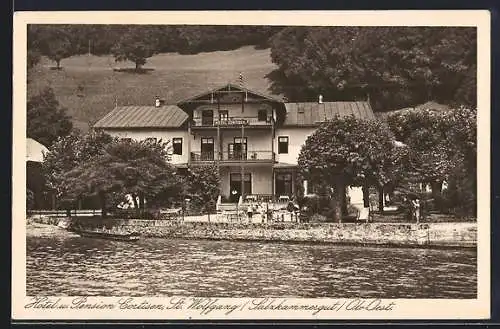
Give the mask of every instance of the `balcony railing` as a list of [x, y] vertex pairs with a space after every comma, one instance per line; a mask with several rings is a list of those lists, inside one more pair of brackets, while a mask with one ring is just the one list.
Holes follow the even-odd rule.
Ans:
[[206, 162], [219, 160], [223, 162], [245, 161], [246, 162], [273, 162], [275, 158], [274, 152], [270, 151], [249, 151], [245, 153], [243, 152], [229, 152], [227, 151], [218, 153], [216, 152], [201, 152], [191, 152], [191, 162]]
[[218, 127], [216, 126], [224, 127], [239, 127], [243, 125], [246, 126], [272, 126], [272, 121], [271, 117], [266, 118], [266, 120], [261, 120], [257, 117], [231, 117], [223, 119], [215, 118], [211, 118], [193, 117], [193, 127]]
[[272, 151], [248, 151], [246, 152], [223, 152], [221, 160], [224, 161], [274, 161], [274, 155]]

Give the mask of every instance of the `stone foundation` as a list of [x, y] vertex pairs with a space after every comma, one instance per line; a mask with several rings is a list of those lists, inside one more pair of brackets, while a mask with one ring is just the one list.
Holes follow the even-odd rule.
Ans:
[[[428, 247], [475, 248], [477, 241], [477, 223], [426, 223], [422, 224], [388, 223], [286, 223], [212, 223], [182, 222], [162, 220], [157, 221], [149, 220], [123, 220], [115, 219], [103, 220], [90, 218], [82, 221], [83, 226], [101, 225], [140, 232], [143, 237], [166, 238], [254, 241], [304, 242], [361, 245], [394, 246], [403, 247]], [[58, 220], [52, 219], [34, 218], [30, 220], [41, 223], [57, 225]]]

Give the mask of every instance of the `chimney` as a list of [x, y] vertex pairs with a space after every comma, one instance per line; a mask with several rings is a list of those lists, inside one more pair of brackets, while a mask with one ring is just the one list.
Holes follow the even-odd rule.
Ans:
[[318, 97], [318, 103], [321, 104], [323, 103], [323, 96], [320, 94]]
[[159, 97], [157, 95], [155, 98], [155, 107], [160, 107], [161, 105], [161, 101]]

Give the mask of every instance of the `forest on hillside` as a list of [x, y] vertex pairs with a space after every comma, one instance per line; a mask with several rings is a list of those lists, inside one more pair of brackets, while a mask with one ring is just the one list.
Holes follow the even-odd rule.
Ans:
[[[433, 101], [455, 107], [476, 108], [477, 70], [477, 28], [465, 27], [376, 27], [232, 26], [158, 25], [28, 25], [28, 84], [30, 80], [30, 72], [44, 56], [54, 62], [59, 70], [64, 69], [64, 59], [77, 55], [112, 56], [116, 62], [134, 62], [137, 74], [152, 56], [162, 53], [194, 54], [235, 49], [246, 46], [270, 50], [270, 59], [275, 66], [261, 75], [270, 82], [269, 91], [291, 101], [315, 101], [320, 93], [325, 101], [370, 100], [374, 112], [381, 112], [408, 107]], [[43, 120], [45, 111], [52, 122], [54, 110], [29, 107], [38, 104], [56, 104], [58, 100], [53, 97], [49, 89], [30, 99], [28, 110], [34, 113], [31, 117]]]
[[260, 26], [114, 25], [30, 25], [28, 31], [28, 66], [33, 67], [43, 55], [54, 61], [60, 69], [62, 59], [78, 54], [113, 55], [116, 61], [130, 61], [135, 63], [136, 70], [140, 70], [149, 57], [159, 53], [174, 52], [185, 54], [236, 49], [250, 44], [260, 48], [271, 48], [271, 59], [279, 67], [265, 77], [272, 82], [271, 92], [283, 95], [291, 101], [301, 101], [315, 99], [319, 93], [329, 100], [349, 100], [371, 96], [372, 105], [377, 112], [419, 104], [432, 100], [455, 106], [460, 105], [476, 107], [477, 44], [475, 28], [453, 27], [294, 27]]
[[158, 53], [176, 52], [180, 54], [196, 54], [202, 52], [207, 52], [225, 50], [233, 50], [246, 45], [254, 45], [259, 48], [269, 48], [268, 39], [282, 29], [281, 27], [263, 26], [215, 26], [129, 25], [30, 25], [28, 29], [28, 65], [32, 65], [38, 62], [40, 55], [46, 56], [60, 65], [61, 60], [71, 56], [90, 53], [94, 55], [114, 55], [117, 61], [128, 60], [136, 63], [138, 68], [145, 63], [146, 59]]

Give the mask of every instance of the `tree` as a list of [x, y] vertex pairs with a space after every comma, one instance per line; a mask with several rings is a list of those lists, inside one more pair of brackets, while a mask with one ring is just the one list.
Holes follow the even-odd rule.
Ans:
[[299, 154], [298, 165], [301, 176], [314, 184], [324, 186], [333, 193], [332, 198], [332, 204], [335, 219], [341, 220], [342, 214], [342, 206], [345, 202], [345, 191], [347, 185], [358, 185], [366, 188], [373, 185], [381, 189], [393, 179], [394, 158], [391, 156], [394, 146], [392, 134], [384, 122], [361, 120], [352, 116], [343, 118], [337, 117], [321, 125], [306, 141]]
[[45, 156], [42, 165], [43, 176], [45, 177], [48, 188], [56, 192], [56, 195], [60, 203], [67, 205], [72, 200], [67, 200], [67, 196], [64, 193], [66, 186], [64, 175], [83, 163], [87, 163], [102, 153], [105, 146], [112, 142], [114, 138], [100, 131], [91, 131], [84, 136], [74, 129], [69, 135], [60, 137], [49, 147], [49, 151]]
[[48, 147], [59, 137], [68, 135], [72, 128], [72, 123], [69, 116], [66, 114], [67, 110], [59, 105], [59, 104], [52, 89], [48, 87], [44, 89], [37, 95], [32, 96], [27, 103], [27, 136], [36, 140], [42, 144]]
[[193, 207], [205, 212], [209, 212], [214, 210], [217, 199], [220, 194], [220, 178], [217, 167], [215, 165], [192, 167], [188, 169], [184, 177], [185, 185], [187, 187], [185, 191], [191, 198]]
[[27, 83], [30, 83], [32, 71], [35, 66], [40, 63], [41, 57], [41, 53], [39, 41], [39, 31], [36, 25], [28, 25], [27, 40]]
[[67, 58], [77, 53], [77, 52], [71, 38], [71, 28], [65, 25], [43, 25], [38, 27], [37, 42], [40, 48], [41, 54], [56, 62], [57, 66], [57, 69], [61, 69], [60, 63], [62, 59]]
[[454, 207], [456, 215], [470, 215], [475, 216], [477, 209], [477, 111], [472, 109], [462, 107], [451, 111], [445, 118], [448, 127], [447, 142], [450, 152], [451, 161], [454, 165], [448, 176], [448, 188], [445, 195], [448, 199], [449, 203]]
[[96, 157], [80, 164], [70, 171], [63, 174], [62, 179], [64, 188], [63, 194], [70, 198], [76, 199], [81, 196], [98, 195], [104, 212], [107, 207], [107, 195], [115, 193], [119, 193], [123, 195], [131, 194], [133, 199], [140, 198], [136, 208], [142, 210], [146, 207], [144, 201], [152, 202], [157, 201], [157, 196], [161, 194], [165, 189], [169, 189], [178, 184], [178, 178], [175, 167], [170, 164], [167, 146], [169, 144], [161, 141], [146, 140], [140, 142], [132, 140], [123, 139], [113, 141], [104, 147], [103, 151]]
[[29, 210], [33, 210], [35, 206], [35, 199], [34, 192], [29, 189], [26, 189], [26, 209]]
[[407, 169], [408, 174], [412, 174], [416, 178], [422, 183], [427, 183], [431, 184], [435, 198], [440, 193], [441, 185], [446, 176], [453, 164], [448, 156], [449, 148], [446, 139], [447, 128], [442, 113], [429, 109], [425, 110], [408, 110], [389, 115], [387, 121], [397, 139], [409, 146], [411, 160]]
[[123, 30], [122, 34], [113, 47], [112, 52], [117, 62], [126, 61], [131, 61], [135, 63], [135, 70], [139, 71], [146, 62], [147, 58], [151, 57], [157, 52], [158, 46], [157, 30], [153, 27], [147, 26], [135, 26]]
[[476, 33], [475, 28], [419, 27], [289, 27], [276, 34], [271, 40], [271, 58], [279, 67], [268, 76], [272, 83], [271, 89], [276, 93], [282, 93], [290, 100], [316, 99], [318, 94], [324, 95], [326, 99], [349, 100], [366, 97], [369, 92], [375, 110], [385, 110], [423, 103], [428, 100], [435, 100], [447, 103], [457, 102], [474, 106], [475, 98], [470, 92], [464, 93], [465, 89], [475, 90], [476, 54]]
[[[443, 181], [450, 179], [454, 181], [453, 185], [456, 190], [463, 190], [454, 197], [457, 201], [468, 199], [468, 204], [474, 203], [476, 190], [476, 132], [477, 128], [476, 117], [476, 111], [463, 108], [441, 111], [431, 109], [421, 110], [407, 110], [390, 114], [387, 118], [388, 123], [396, 138], [407, 145], [409, 152], [409, 160], [406, 164], [406, 177], [408, 182], [431, 184], [433, 198], [441, 201], [441, 189]], [[471, 189], [471, 195], [467, 197], [462, 197], [467, 189]]]

